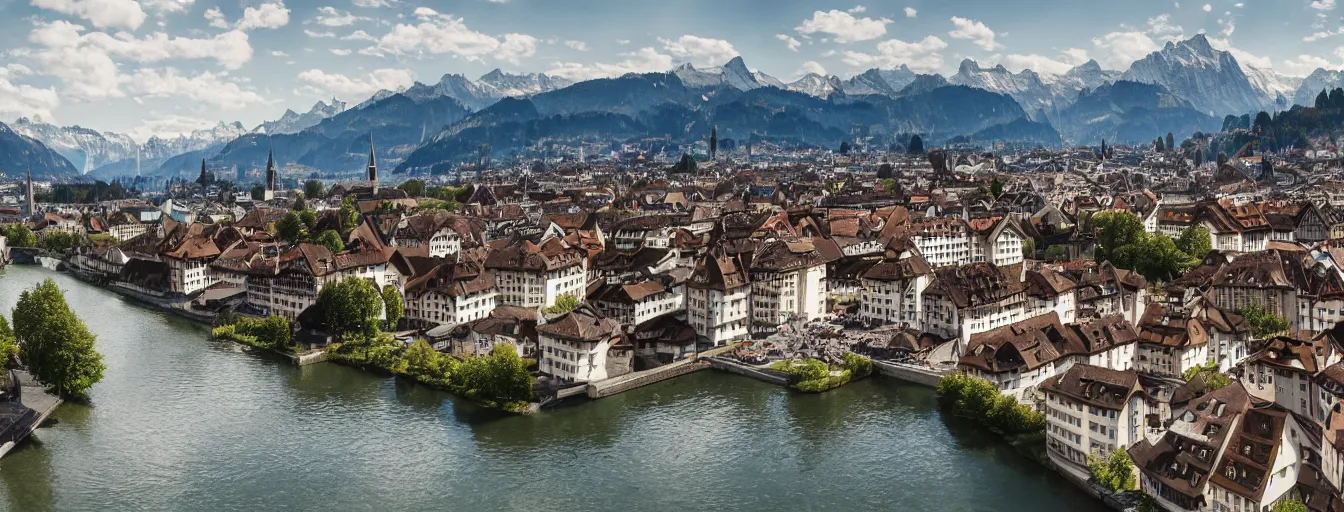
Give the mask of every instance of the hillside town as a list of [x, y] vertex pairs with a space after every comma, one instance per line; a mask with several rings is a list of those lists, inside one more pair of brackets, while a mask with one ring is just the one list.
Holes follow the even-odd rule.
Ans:
[[25, 180], [0, 190], [1, 245], [11, 262], [51, 264], [132, 299], [218, 326], [224, 318], [282, 319], [300, 352], [320, 351], [343, 340], [321, 313], [323, 289], [351, 280], [367, 282], [405, 305], [398, 319], [379, 311], [402, 346], [421, 340], [441, 354], [468, 360], [505, 348], [532, 362], [537, 402], [555, 401], [586, 385], [628, 382], [711, 355], [746, 370], [771, 374], [777, 363], [819, 360], [836, 367], [859, 353], [899, 374], [978, 377], [1045, 417], [1044, 451], [1054, 469], [1083, 483], [1092, 478], [1090, 460], [1123, 450], [1133, 462], [1139, 490], [1165, 510], [1261, 510], [1292, 499], [1320, 512], [1344, 510], [1344, 247], [1344, 168], [1333, 151], [1243, 152], [1204, 161], [1167, 148], [1113, 147], [987, 152], [951, 148], [914, 152], [742, 148], [721, 153], [713, 137], [675, 159], [632, 153], [581, 159], [567, 157], [411, 179], [382, 177], [373, 147], [361, 179], [285, 186], [276, 161], [269, 159], [259, 191], [236, 191], [202, 164], [199, 179], [116, 199], [78, 204], [37, 201], [58, 186]]

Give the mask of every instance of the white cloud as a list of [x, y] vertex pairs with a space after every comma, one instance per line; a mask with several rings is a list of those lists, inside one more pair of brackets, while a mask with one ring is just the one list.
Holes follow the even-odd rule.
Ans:
[[1276, 69], [1287, 76], [1304, 77], [1314, 72], [1317, 68], [1334, 69], [1340, 69], [1341, 65], [1329, 61], [1321, 57], [1303, 54], [1294, 59], [1288, 59], [1283, 61], [1283, 65]]
[[244, 9], [243, 15], [236, 26], [240, 30], [263, 29], [273, 29], [285, 26], [289, 23], [290, 10], [284, 6], [283, 0], [272, 3], [264, 3], [257, 7], [248, 7]]
[[1313, 42], [1315, 41], [1333, 37], [1344, 34], [1344, 28], [1336, 30], [1330, 30], [1317, 32], [1307, 36], [1302, 39], [1305, 42]]
[[837, 43], [848, 43], [876, 39], [887, 34], [886, 25], [893, 21], [885, 18], [875, 19], [867, 17], [857, 18], [848, 12], [836, 10], [829, 11], [815, 11], [810, 19], [805, 20], [794, 30], [805, 36], [819, 33], [829, 35]]
[[311, 38], [334, 38], [336, 37], [335, 33], [331, 31], [319, 32], [313, 31], [308, 29], [304, 29], [304, 34]]
[[409, 70], [401, 69], [384, 68], [375, 70], [362, 76], [353, 77], [341, 74], [327, 73], [319, 69], [308, 69], [298, 74], [298, 79], [305, 84], [305, 92], [343, 97], [367, 97], [380, 90], [401, 90], [414, 83], [414, 76]]
[[618, 45], [622, 45], [622, 46], [630, 44], [631, 40], [622, 39], [616, 41]]
[[348, 49], [333, 48], [329, 50], [333, 55], [342, 56], [346, 56], [351, 55], [352, 51]]
[[127, 132], [132, 139], [140, 143], [144, 143], [152, 137], [173, 138], [183, 135], [187, 135], [196, 130], [210, 129], [216, 126], [219, 121], [177, 114], [164, 114], [156, 112], [151, 112], [148, 117], [144, 118], [141, 123]]
[[797, 52], [800, 47], [801, 47], [802, 43], [795, 38], [786, 34], [778, 34], [774, 37], [779, 40], [785, 42], [787, 47], [791, 51]]
[[200, 39], [173, 37], [161, 32], [150, 34], [140, 38], [128, 33], [119, 33], [115, 36], [100, 32], [83, 33], [86, 28], [62, 20], [37, 25], [27, 39], [40, 47], [31, 54], [44, 73], [60, 79], [64, 86], [63, 94], [79, 101], [92, 101], [124, 97], [121, 85], [123, 81], [114, 58], [139, 63], [153, 63], [172, 59], [185, 60], [205, 59], [214, 60], [226, 69], [236, 69], [251, 60], [253, 50], [245, 33], [235, 30]]
[[823, 76], [827, 76], [827, 71], [822, 65], [814, 61], [805, 61], [795, 75], [801, 77], [810, 74], [815, 74]]
[[353, 0], [353, 5], [357, 7], [368, 8], [379, 8], [388, 7], [395, 3], [395, 0]]
[[589, 48], [585, 42], [581, 41], [572, 40], [568, 40], [564, 42], [565, 46], [577, 51], [584, 52], [589, 51]]
[[1064, 61], [1075, 66], [1083, 64], [1089, 61], [1090, 57], [1087, 50], [1076, 48], [1070, 48], [1062, 51]]
[[189, 7], [194, 4], [194, 0], [139, 0], [142, 6], [154, 11], [161, 15], [168, 13], [184, 12]]
[[1316, 0], [1310, 3], [1310, 7], [1314, 9], [1323, 11], [1327, 11], [1335, 9], [1336, 5], [1336, 0]]
[[1036, 54], [1010, 54], [1005, 56], [1002, 63], [1005, 67], [1014, 72], [1019, 72], [1026, 68], [1043, 74], [1060, 75], [1066, 73], [1076, 65], [1060, 59], [1056, 59]]
[[1182, 26], [1171, 23], [1170, 18], [1170, 14], [1163, 14], [1148, 19], [1146, 23], [1148, 34], [1161, 40], [1180, 40], [1185, 39], [1184, 30]]
[[375, 41], [375, 38], [370, 35], [362, 30], [356, 30], [349, 35], [340, 37], [341, 40], [370, 41]]
[[973, 42], [978, 46], [987, 51], [995, 51], [1003, 46], [995, 41], [996, 37], [995, 32], [979, 21], [953, 16], [950, 21], [958, 28], [948, 33], [951, 38], [958, 39], [969, 40]]
[[1267, 69], [1272, 67], [1272, 60], [1267, 57], [1261, 57], [1231, 46], [1230, 42], [1226, 39], [1215, 38], [1209, 37], [1208, 41], [1213, 48], [1231, 53], [1238, 62], [1243, 65], [1248, 65], [1260, 69]]
[[285, 52], [280, 50], [273, 50], [269, 52], [270, 55], [276, 57], [287, 57], [290, 55]]
[[360, 52], [369, 54], [387, 53], [402, 55], [444, 54], [453, 55], [471, 61], [478, 61], [489, 57], [517, 64], [521, 58], [529, 57], [535, 54], [537, 39], [527, 34], [511, 33], [496, 37], [470, 29], [462, 18], [440, 13], [425, 7], [415, 9], [415, 16], [420, 22], [416, 24], [398, 23], [391, 31], [380, 38], [375, 46]]
[[872, 54], [850, 51], [843, 52], [842, 61], [853, 67], [864, 68], [878, 67], [885, 68], [893, 68], [906, 65], [916, 72], [929, 73], [938, 71], [943, 65], [943, 58], [940, 51], [947, 47], [947, 43], [936, 36], [929, 35], [922, 40], [912, 43], [894, 39], [881, 42], [877, 46], [877, 54]]
[[867, 11], [866, 7], [862, 5], [859, 5], [846, 11], [852, 14], [856, 14], [863, 13]]
[[1212, 6], [1209, 4], [1205, 4], [1202, 9], [1206, 12], [1211, 12], [1212, 10]]
[[918, 11], [911, 7], [904, 7], [904, 13], [907, 18], [916, 18]]
[[557, 62], [552, 69], [545, 72], [549, 75], [562, 77], [572, 80], [587, 80], [597, 78], [615, 77], [630, 73], [662, 72], [672, 67], [673, 61], [672, 56], [659, 53], [655, 48], [645, 47], [632, 52], [618, 54], [625, 59], [616, 63], [599, 63], [585, 64], [569, 62]]
[[60, 98], [54, 88], [40, 88], [24, 84], [22, 85], [12, 83], [11, 79], [31, 74], [31, 70], [24, 66], [17, 64], [11, 64], [5, 67], [0, 67], [0, 118], [7, 119], [18, 117], [31, 117], [49, 121], [53, 120], [53, 110], [60, 106]]
[[139, 28], [146, 18], [146, 14], [139, 3], [134, 0], [32, 0], [32, 6], [54, 11], [88, 20], [94, 26], [100, 28], [120, 28], [133, 30]]
[[313, 21], [320, 25], [330, 27], [342, 27], [351, 25], [366, 18], [356, 16], [348, 12], [343, 12], [329, 6], [323, 6], [318, 9], [319, 14]]
[[182, 75], [176, 68], [169, 67], [162, 70], [143, 68], [137, 70], [126, 79], [128, 91], [135, 96], [155, 98], [184, 98], [194, 103], [207, 105], [223, 110], [239, 110], [255, 104], [265, 103], [262, 96], [230, 79], [226, 75], [206, 72], [193, 76]]
[[217, 8], [210, 8], [205, 11], [204, 18], [208, 21], [208, 25], [215, 28], [226, 29], [230, 26], [221, 10]]
[[684, 35], [675, 40], [659, 39], [665, 50], [675, 57], [699, 67], [720, 66], [740, 54], [727, 40], [700, 37], [693, 35]]
[[1106, 69], [1126, 69], [1134, 62], [1161, 48], [1144, 32], [1132, 31], [1121, 32], [1117, 31], [1093, 39], [1093, 43], [1099, 52], [1098, 61]]

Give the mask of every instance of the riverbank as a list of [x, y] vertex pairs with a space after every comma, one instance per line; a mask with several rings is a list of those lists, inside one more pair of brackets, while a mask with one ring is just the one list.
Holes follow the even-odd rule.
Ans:
[[0, 459], [27, 440], [38, 428], [42, 427], [48, 418], [64, 401], [58, 396], [49, 392], [37, 383], [35, 379], [25, 371], [16, 372], [20, 382], [20, 401], [0, 403]]

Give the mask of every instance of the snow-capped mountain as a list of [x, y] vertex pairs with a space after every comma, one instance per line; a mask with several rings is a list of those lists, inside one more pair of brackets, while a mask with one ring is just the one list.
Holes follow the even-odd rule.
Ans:
[[1170, 42], [1161, 50], [1133, 63], [1121, 79], [1164, 86], [1176, 95], [1189, 101], [1200, 111], [1217, 116], [1234, 114], [1238, 115], [1273, 109], [1273, 101], [1254, 87], [1238, 62], [1229, 52], [1214, 49], [1202, 33], [1188, 40], [1177, 43]]
[[[437, 84], [429, 85], [417, 82], [403, 92], [414, 101], [422, 101], [439, 97], [450, 97], [472, 110], [481, 110], [506, 97], [525, 97], [566, 87], [573, 84], [568, 80], [539, 73], [516, 75], [509, 74], [497, 69], [474, 81], [459, 74], [445, 74]], [[382, 97], [390, 96], [394, 93], [389, 92]], [[366, 101], [362, 106], [370, 103]]]
[[735, 57], [722, 67], [714, 67], [699, 69], [688, 63], [676, 67], [672, 71], [683, 83], [687, 87], [695, 89], [724, 86], [743, 91], [769, 86], [779, 87], [780, 81], [766, 74], [749, 70], [741, 57]]
[[1064, 74], [1054, 78], [1050, 84], [1058, 98], [1065, 95], [1074, 96], [1083, 90], [1092, 90], [1118, 79], [1122, 73], [1114, 70], [1104, 70], [1096, 60], [1091, 60], [1073, 68]]
[[309, 111], [303, 114], [299, 114], [289, 109], [276, 121], [268, 121], [254, 129], [254, 133], [261, 133], [273, 135], [297, 133], [345, 110], [346, 103], [333, 98], [330, 104], [320, 101], [315, 104]]
[[1011, 96], [1029, 113], [1045, 111], [1052, 111], [1055, 105], [1053, 92], [1040, 75], [1029, 69], [1025, 69], [1019, 73], [1014, 74], [1001, 65], [989, 69], [981, 68], [974, 60], [966, 59], [961, 64], [957, 73], [948, 79], [949, 83], [978, 88]]
[[17, 133], [39, 141], [68, 160], [82, 173], [86, 173], [100, 166], [120, 160], [135, 157], [136, 142], [129, 136], [113, 132], [102, 133], [92, 129], [76, 126], [61, 127], [24, 118], [20, 118], [10, 126]]
[[824, 99], [835, 93], [843, 88], [843, 84], [839, 78], [835, 76], [824, 76], [814, 73], [809, 73], [795, 82], [787, 84], [785, 88], [791, 91], [797, 92]]
[[855, 96], [870, 95], [874, 94], [895, 97], [903, 89], [916, 79], [916, 74], [903, 64], [900, 68], [892, 70], [870, 69], [843, 82], [842, 89], [846, 95]]
[[1344, 71], [1330, 70], [1318, 68], [1300, 83], [1292, 97], [1294, 105], [1314, 106], [1316, 97], [1323, 91], [1327, 92], [1336, 88], [1344, 87]]
[[1286, 76], [1271, 69], [1262, 69], [1243, 64], [1243, 71], [1246, 75], [1251, 85], [1265, 97], [1272, 101], [1276, 110], [1286, 110], [1292, 106], [1294, 94], [1303, 81], [1302, 78]]
[[763, 86], [784, 89], [786, 88], [786, 84], [780, 80], [772, 76], [760, 71], [752, 72], [754, 79]]
[[540, 73], [534, 73], [515, 75], [506, 73], [499, 69], [496, 69], [484, 75], [476, 82], [483, 86], [488, 86], [494, 89], [493, 94], [500, 98], [505, 97], [524, 97], [566, 87], [574, 83], [570, 80], [559, 77], [553, 77]]

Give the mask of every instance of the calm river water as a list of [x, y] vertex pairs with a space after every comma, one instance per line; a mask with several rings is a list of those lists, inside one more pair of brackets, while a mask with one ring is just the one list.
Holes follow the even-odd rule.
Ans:
[[871, 378], [823, 395], [801, 395], [735, 375], [701, 372], [598, 401], [562, 407], [529, 417], [502, 416], [431, 390], [328, 363], [301, 368], [210, 339], [206, 328], [137, 306], [108, 292], [42, 268], [11, 266], [0, 279], [0, 309], [7, 317], [21, 291], [48, 277], [56, 278], [74, 309], [96, 334], [108, 368], [89, 405], [64, 404], [54, 415], [57, 423], [0, 462], [0, 501], [10, 510], [389, 510], [520, 511], [744, 510], [1101, 511], [1100, 504], [987, 434], [938, 414], [931, 390]]

